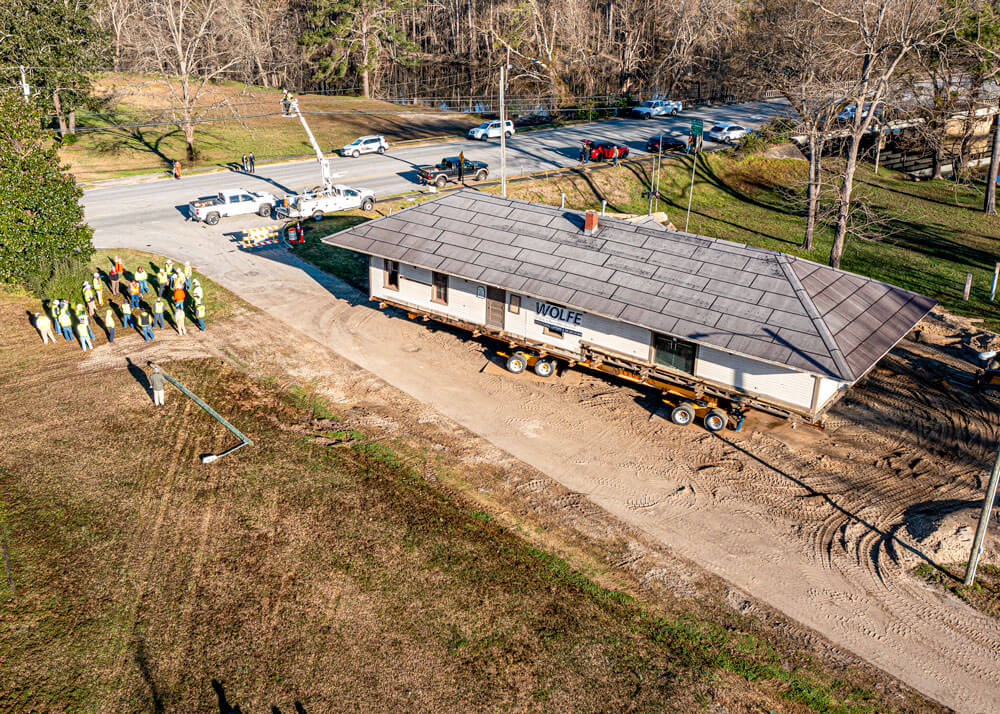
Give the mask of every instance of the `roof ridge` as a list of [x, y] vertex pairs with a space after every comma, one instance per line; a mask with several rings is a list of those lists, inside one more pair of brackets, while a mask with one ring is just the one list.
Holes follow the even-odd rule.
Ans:
[[806, 311], [809, 317], [828, 350], [842, 376], [853, 381], [854, 375], [833, 336], [808, 293], [790, 265], [789, 256], [779, 253], [777, 261], [786, 277]]

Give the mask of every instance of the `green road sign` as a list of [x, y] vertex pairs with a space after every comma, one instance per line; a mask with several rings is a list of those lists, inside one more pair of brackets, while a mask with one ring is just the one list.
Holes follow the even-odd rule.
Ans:
[[690, 132], [692, 137], [698, 137], [702, 135], [703, 131], [703, 121], [699, 119], [692, 119], [690, 126]]

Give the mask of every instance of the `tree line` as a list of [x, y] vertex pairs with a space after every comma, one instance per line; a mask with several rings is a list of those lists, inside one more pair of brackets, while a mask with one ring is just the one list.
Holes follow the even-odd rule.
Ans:
[[[854, 176], [865, 144], [890, 113], [916, 118], [923, 145], [932, 147], [938, 167], [948, 158], [959, 172], [966, 166], [979, 108], [997, 108], [996, 75], [1000, 67], [1000, 0], [430, 0], [8, 0], [0, 9], [0, 76], [17, 87], [23, 65], [37, 105], [57, 118], [59, 134], [72, 132], [73, 111], [94, 101], [89, 83], [95, 71], [106, 68], [161, 78], [171, 95], [171, 117], [187, 136], [189, 156], [194, 157], [194, 120], [213, 82], [222, 79], [299, 90], [321, 89], [382, 98], [493, 98], [500, 64], [509, 64], [509, 97], [584, 103], [655, 93], [678, 95], [700, 84], [727, 85], [749, 94], [776, 90], [795, 107], [810, 161], [804, 211], [807, 219], [803, 247], [811, 250], [817, 222], [828, 221], [835, 233], [830, 263], [838, 267], [847, 238], [865, 229], [865, 214], [854, 198]], [[983, 210], [995, 214], [995, 182], [1000, 152], [993, 153]], [[841, 149], [835, 172], [823, 160], [833, 134]], [[835, 194], [833, 214], [822, 214], [823, 195]], [[1000, 124], [994, 122], [992, 143], [1000, 148]], [[967, 117], [955, 140], [955, 116]]]

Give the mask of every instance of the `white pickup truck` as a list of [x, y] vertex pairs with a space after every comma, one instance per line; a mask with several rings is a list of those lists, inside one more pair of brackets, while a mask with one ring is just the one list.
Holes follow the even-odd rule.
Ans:
[[320, 189], [286, 197], [275, 211], [278, 217], [296, 219], [313, 218], [319, 220], [327, 213], [360, 208], [365, 211], [371, 211], [375, 202], [375, 193], [369, 189], [351, 187], [343, 185], [333, 185], [329, 191]]
[[682, 102], [673, 100], [647, 100], [640, 105], [632, 108], [631, 113], [635, 116], [641, 119], [649, 119], [655, 116], [675, 115], [682, 110]]
[[196, 221], [202, 221], [209, 225], [216, 225], [222, 217], [251, 214], [255, 213], [263, 217], [269, 216], [273, 208], [279, 201], [273, 194], [242, 189], [221, 190], [215, 197], [193, 201], [189, 203], [188, 217]]

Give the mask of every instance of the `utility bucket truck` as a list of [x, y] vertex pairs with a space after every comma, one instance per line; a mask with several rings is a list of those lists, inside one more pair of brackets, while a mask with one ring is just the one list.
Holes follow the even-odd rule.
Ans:
[[297, 99], [287, 91], [282, 100], [282, 116], [288, 118], [297, 117], [301, 123], [320, 164], [322, 184], [309, 191], [287, 196], [275, 212], [281, 217], [294, 218], [321, 218], [327, 213], [358, 208], [368, 211], [374, 207], [375, 196], [372, 190], [333, 184], [330, 162], [320, 148], [309, 126], [299, 108]]

